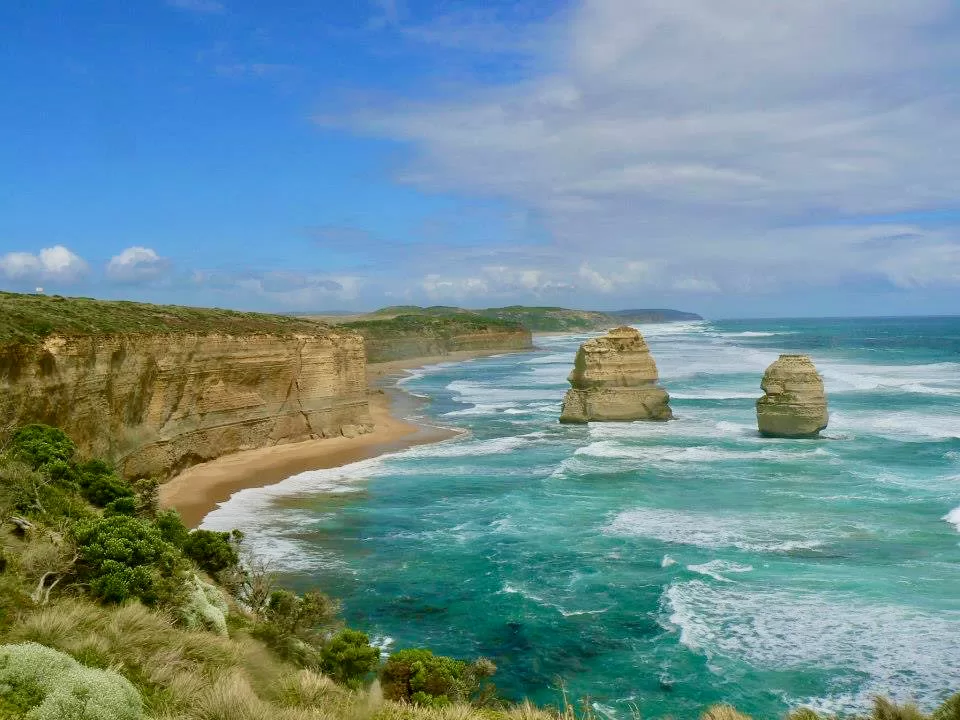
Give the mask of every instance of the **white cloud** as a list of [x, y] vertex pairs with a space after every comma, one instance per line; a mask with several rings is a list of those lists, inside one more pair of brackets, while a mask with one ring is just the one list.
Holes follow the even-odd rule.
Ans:
[[169, 266], [169, 261], [159, 256], [153, 249], [139, 246], [134, 246], [125, 249], [119, 254], [111, 258], [106, 267], [106, 273], [109, 278], [117, 282], [126, 283], [138, 283], [153, 280], [165, 273]]
[[72, 282], [77, 280], [87, 272], [88, 266], [84, 260], [64, 246], [57, 245], [50, 248], [43, 249], [36, 255], [25, 252], [12, 252], [0, 257], [0, 270], [8, 279], [27, 282], [40, 281], [49, 281]]
[[960, 47], [951, 41], [960, 25], [960, 7], [949, 0], [809, 0], [802, 2], [747, 0], [582, 0], [572, 12], [547, 25], [555, 40], [539, 44], [541, 74], [527, 80], [447, 94], [444, 99], [367, 108], [341, 121], [367, 133], [410, 142], [417, 152], [399, 179], [431, 190], [452, 191], [501, 200], [541, 218], [551, 242], [552, 261], [539, 267], [540, 279], [612, 293], [630, 285], [623, 257], [648, 268], [636, 281], [678, 292], [767, 292], [787, 286], [843, 285], [851, 278], [881, 278], [902, 287], [960, 284], [953, 269], [960, 242], [960, 226], [934, 232], [912, 222], [902, 242], [883, 243], [894, 228], [874, 217], [952, 207], [960, 195], [960, 98], [954, 88]]

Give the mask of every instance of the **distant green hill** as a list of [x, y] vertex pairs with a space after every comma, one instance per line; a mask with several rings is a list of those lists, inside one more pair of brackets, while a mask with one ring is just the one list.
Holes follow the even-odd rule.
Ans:
[[[601, 330], [623, 324], [632, 324], [703, 320], [697, 314], [668, 309], [634, 309], [614, 311], [599, 311], [577, 310], [558, 307], [514, 306], [473, 310], [450, 306], [439, 306], [423, 307], [407, 305], [386, 307], [364, 316], [355, 316], [350, 319], [365, 322], [403, 317], [423, 317], [457, 319], [467, 322], [476, 322], [477, 317], [499, 322], [516, 323], [533, 332], [571, 332]], [[336, 317], [326, 316], [325, 321], [337, 322]]]

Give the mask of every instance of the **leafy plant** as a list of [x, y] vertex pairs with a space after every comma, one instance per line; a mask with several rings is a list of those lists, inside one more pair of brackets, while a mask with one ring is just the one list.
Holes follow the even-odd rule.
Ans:
[[482, 681], [495, 673], [496, 667], [490, 660], [480, 659], [472, 663], [443, 656], [438, 656], [426, 649], [406, 649], [391, 655], [380, 671], [380, 679], [386, 699], [405, 701], [424, 706], [441, 707], [454, 702], [468, 702], [477, 700], [482, 688]]
[[33, 642], [0, 646], [0, 694], [8, 707], [25, 713], [32, 720], [138, 720], [142, 717], [142, 703], [139, 693], [127, 680], [112, 670], [101, 670], [84, 666], [66, 654]]
[[75, 533], [80, 559], [82, 578], [88, 581], [93, 595], [106, 602], [121, 602], [136, 597], [148, 604], [171, 602], [176, 594], [180, 566], [177, 549], [164, 540], [159, 530], [148, 522], [124, 515], [113, 515], [82, 523], [76, 528]]
[[321, 669], [336, 681], [347, 686], [356, 688], [360, 686], [364, 678], [376, 668], [380, 658], [380, 649], [370, 645], [369, 638], [365, 633], [345, 628], [327, 642], [321, 653]]
[[60, 429], [40, 424], [31, 424], [19, 428], [13, 432], [9, 446], [9, 451], [13, 457], [22, 461], [36, 469], [42, 466], [56, 461], [67, 462], [71, 461], [76, 451], [76, 446], [70, 438]]
[[239, 554], [232, 534], [227, 532], [217, 532], [205, 530], [195, 530], [190, 532], [182, 546], [185, 555], [191, 559], [202, 569], [211, 573], [216, 573], [235, 566], [239, 563]]

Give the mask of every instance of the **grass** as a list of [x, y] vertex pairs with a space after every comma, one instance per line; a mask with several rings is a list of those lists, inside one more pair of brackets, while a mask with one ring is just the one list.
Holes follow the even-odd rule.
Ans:
[[177, 333], [267, 334], [285, 336], [300, 333], [315, 333], [330, 330], [325, 324], [303, 318], [219, 309], [147, 304], [124, 301], [105, 301], [79, 297], [73, 298], [0, 292], [0, 344], [19, 342], [35, 342], [51, 335], [81, 336], [100, 334]]

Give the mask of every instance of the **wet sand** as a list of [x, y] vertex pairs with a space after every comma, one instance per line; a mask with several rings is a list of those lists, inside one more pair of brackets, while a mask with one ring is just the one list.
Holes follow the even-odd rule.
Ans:
[[237, 491], [248, 488], [272, 485], [294, 475], [311, 470], [332, 468], [423, 444], [442, 441], [458, 435], [456, 430], [414, 423], [407, 419], [424, 402], [398, 388], [396, 381], [407, 374], [407, 370], [444, 362], [453, 362], [501, 353], [464, 351], [440, 356], [373, 364], [368, 367], [368, 382], [370, 389], [370, 411], [375, 427], [374, 432], [352, 438], [339, 437], [330, 439], [310, 440], [235, 453], [188, 469], [160, 487], [160, 502], [163, 507], [177, 509], [188, 527], [197, 527], [205, 516]]

